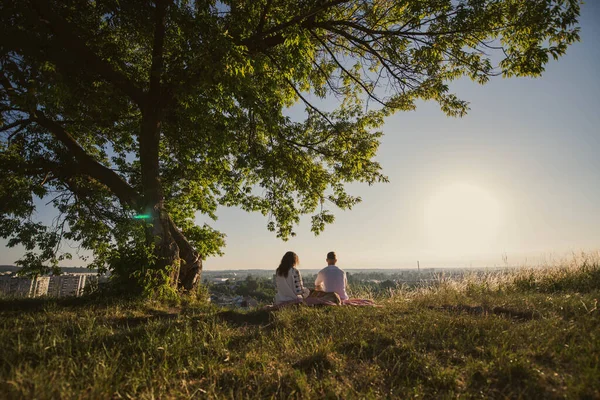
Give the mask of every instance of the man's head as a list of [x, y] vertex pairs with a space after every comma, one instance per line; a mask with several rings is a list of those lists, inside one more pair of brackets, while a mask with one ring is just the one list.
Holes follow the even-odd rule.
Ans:
[[328, 265], [335, 265], [337, 261], [337, 258], [335, 252], [332, 251], [328, 253], [327, 256], [326, 260]]

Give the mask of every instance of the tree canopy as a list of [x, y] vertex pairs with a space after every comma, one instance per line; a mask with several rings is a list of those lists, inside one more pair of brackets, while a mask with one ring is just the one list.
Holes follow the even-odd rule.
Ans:
[[[188, 289], [197, 284], [203, 258], [220, 253], [225, 236], [207, 225], [197, 226], [193, 220], [198, 212], [215, 219], [218, 206], [235, 206], [267, 216], [267, 228], [287, 240], [302, 215], [311, 215], [312, 231], [318, 233], [334, 220], [332, 208], [349, 209], [361, 200], [347, 193], [344, 184], [357, 181], [371, 184], [387, 180], [375, 159], [384, 118], [398, 111], [413, 110], [417, 100], [434, 100], [448, 116], [463, 116], [469, 104], [450, 91], [449, 83], [464, 76], [484, 85], [491, 77], [540, 76], [548, 60], [562, 56], [569, 45], [578, 40], [579, 0], [274, 0], [228, 1], [3, 0], [0, 7], [0, 234], [12, 245], [24, 245], [27, 251], [20, 263], [34, 273], [46, 271], [68, 255], [59, 251], [62, 238], [73, 240], [94, 253], [93, 265], [112, 269], [117, 276], [165, 280]], [[52, 224], [44, 224], [34, 218], [41, 198], [58, 211]], [[287, 110], [298, 103], [305, 107], [304, 120], [291, 119]], [[322, 109], [320, 99], [335, 99], [337, 107], [331, 110]]]

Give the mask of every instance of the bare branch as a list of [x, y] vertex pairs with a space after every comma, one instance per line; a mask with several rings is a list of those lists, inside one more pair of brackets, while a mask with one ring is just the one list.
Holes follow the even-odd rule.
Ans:
[[335, 126], [331, 120], [319, 109], [313, 105], [308, 101], [288, 78], [284, 78], [284, 79], [304, 103], [306, 105], [310, 108], [316, 112], [324, 119], [335, 129]]
[[4, 132], [14, 128], [19, 127], [26, 124], [30, 123], [32, 121], [29, 119], [26, 119], [22, 120], [16, 121], [10, 124], [0, 127], [0, 132]]
[[319, 41], [323, 47], [329, 54], [332, 59], [341, 70], [356, 83], [365, 91], [369, 98], [373, 99], [384, 107], [388, 107], [386, 103], [373, 94], [371, 90], [367, 87], [366, 87], [365, 83], [355, 76], [344, 67], [338, 60], [333, 53], [322, 39], [312, 31], [309, 31], [313, 37]]
[[265, 31], [259, 30], [253, 35], [240, 41], [240, 43], [247, 46], [249, 50], [253, 51], [260, 50], [264, 50], [275, 46], [284, 42], [283, 36], [279, 35], [274, 35], [292, 26], [297, 25], [310, 18], [322, 11], [350, 1], [351, 0], [331, 0], [311, 9], [306, 12], [296, 16], [285, 22], [275, 26]]
[[[407, 82], [406, 83], [406, 79], [413, 79], [406, 75], [400, 77], [392, 68], [389, 64], [393, 64], [395, 67], [399, 67], [396, 63], [395, 66], [390, 60], [384, 57], [381, 52], [375, 49], [368, 43], [360, 39], [355, 37], [344, 31], [334, 28], [329, 28], [330, 31], [339, 35], [345, 38], [353, 44], [359, 48], [373, 56], [378, 59], [381, 64], [394, 79], [413, 89], [415, 88]], [[331, 43], [338, 46], [329, 39], [326, 39]], [[414, 79], [413, 80], [418, 82], [418, 80]]]
[[[346, 26], [371, 36], [379, 35], [380, 36], [399, 36], [406, 37], [423, 36], [432, 37], [453, 35], [460, 34], [468, 34], [473, 32], [473, 30], [457, 30], [425, 32], [419, 31], [404, 31], [393, 29], [395, 30], [386, 30], [372, 29], [367, 27], [350, 21], [342, 20], [336, 20], [334, 21], [329, 21], [312, 24], [314, 27], [327, 29], [331, 27], [340, 26]], [[498, 29], [505, 28], [503, 27]]]

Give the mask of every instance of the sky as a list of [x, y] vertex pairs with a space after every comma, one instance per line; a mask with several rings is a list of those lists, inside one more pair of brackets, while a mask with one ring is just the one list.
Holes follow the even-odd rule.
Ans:
[[[561, 59], [550, 62], [541, 78], [495, 78], [482, 87], [464, 79], [451, 86], [459, 97], [470, 102], [470, 112], [463, 118], [449, 118], [433, 103], [419, 103], [416, 111], [399, 113], [387, 119], [382, 129], [384, 133], [377, 159], [391, 182], [373, 185], [351, 184], [347, 186], [350, 194], [359, 196], [364, 200], [350, 211], [333, 210], [337, 220], [316, 238], [310, 231], [309, 216], [295, 230], [298, 235], [285, 243], [266, 230], [267, 219], [260, 214], [251, 214], [235, 208], [220, 208], [216, 222], [197, 215], [197, 223], [206, 222], [227, 235], [225, 256], [206, 259], [204, 269], [275, 269], [285, 252], [290, 250], [298, 253], [301, 268], [313, 269], [324, 266], [327, 252], [336, 251], [341, 268], [414, 268], [418, 260], [421, 267], [472, 267], [533, 264], [564, 257], [572, 252], [597, 251], [600, 247], [600, 82], [597, 73], [600, 63], [600, 1], [589, 0], [581, 9], [581, 42], [572, 45]], [[13, 264], [23, 249], [7, 249], [0, 239], [0, 264]]]

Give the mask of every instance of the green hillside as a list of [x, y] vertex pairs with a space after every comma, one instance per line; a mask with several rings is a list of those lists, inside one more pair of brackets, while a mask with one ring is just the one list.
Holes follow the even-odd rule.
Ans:
[[323, 308], [293, 307], [274, 312], [228, 310], [198, 301], [165, 302], [112, 300], [97, 298], [62, 300], [0, 300], [0, 393], [7, 398], [161, 398], [456, 398], [600, 398], [600, 310], [600, 264], [588, 260], [575, 265], [469, 278], [461, 282], [443, 281], [428, 287], [392, 290], [375, 308], [327, 307]]

